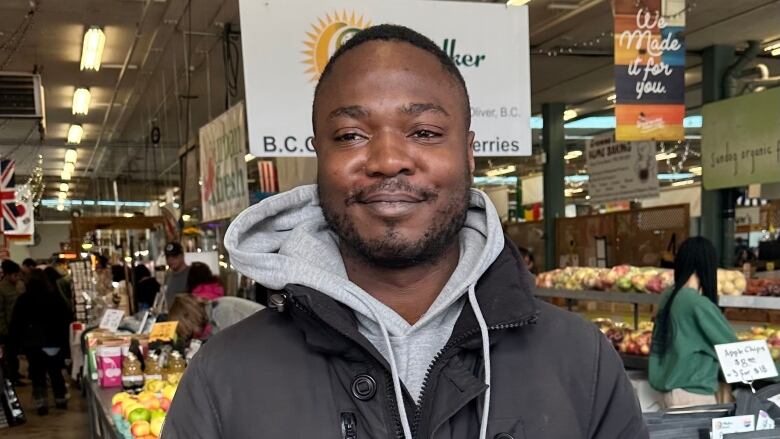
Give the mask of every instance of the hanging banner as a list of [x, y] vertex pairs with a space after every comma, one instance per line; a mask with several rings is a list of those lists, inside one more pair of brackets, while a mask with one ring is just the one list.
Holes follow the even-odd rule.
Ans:
[[311, 109], [315, 86], [330, 56], [346, 41], [359, 30], [375, 24], [392, 23], [407, 26], [429, 37], [443, 49], [459, 68], [466, 81], [471, 101], [472, 129], [476, 134], [474, 150], [476, 156], [512, 156], [531, 155], [528, 8], [461, 2], [395, 0], [391, 1], [369, 0], [239, 0], [244, 63], [246, 86], [250, 152], [257, 157], [314, 156], [311, 125]]
[[706, 190], [744, 186], [752, 184], [780, 182], [780, 88], [775, 88], [704, 105], [702, 109], [703, 124], [702, 129], [702, 172], [703, 184]]
[[246, 152], [246, 128], [243, 102], [242, 101], [199, 130], [200, 152], [200, 172], [203, 221], [207, 222], [231, 217], [249, 206], [247, 171], [245, 160]]
[[616, 103], [615, 107], [616, 125], [615, 137], [619, 141], [657, 140], [684, 140], [685, 94], [685, 47], [683, 34], [685, 27], [686, 0], [613, 0], [614, 20], [614, 49]]
[[586, 152], [587, 168], [589, 177], [588, 188], [591, 203], [601, 203], [611, 201], [628, 200], [655, 197], [659, 196], [659, 184], [657, 176], [657, 161], [655, 157], [656, 147], [654, 142], [620, 142], [615, 140], [613, 134], [593, 138], [586, 145]]
[[2, 208], [3, 234], [13, 233], [16, 229], [17, 225], [16, 197], [15, 182], [15, 160], [3, 159], [0, 162], [0, 198], [2, 201]]
[[33, 243], [34, 239], [34, 207], [31, 190], [28, 184], [16, 185], [15, 198], [16, 227], [12, 230], [5, 231], [7, 238], [15, 243], [20, 245], [24, 244], [28, 245]]

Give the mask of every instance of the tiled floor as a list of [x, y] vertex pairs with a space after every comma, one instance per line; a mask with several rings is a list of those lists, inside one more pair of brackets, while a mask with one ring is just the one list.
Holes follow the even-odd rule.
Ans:
[[53, 398], [51, 402], [52, 407], [48, 416], [38, 416], [32, 404], [32, 387], [26, 379], [27, 386], [17, 388], [27, 420], [25, 425], [0, 430], [0, 438], [27, 439], [84, 439], [89, 437], [87, 419], [88, 419], [86, 403], [80, 392], [73, 383], [69, 383], [69, 389], [70, 397], [68, 411], [53, 409]]

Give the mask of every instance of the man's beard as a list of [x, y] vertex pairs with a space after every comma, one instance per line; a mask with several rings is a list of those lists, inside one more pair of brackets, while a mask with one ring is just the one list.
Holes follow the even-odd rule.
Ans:
[[[413, 241], [403, 240], [393, 221], [385, 221], [386, 231], [381, 238], [364, 240], [359, 234], [352, 219], [346, 214], [339, 214], [320, 196], [320, 203], [326, 222], [339, 238], [342, 246], [372, 265], [385, 268], [405, 268], [421, 265], [430, 265], [441, 259], [452, 245], [457, 243], [457, 236], [465, 223], [470, 201], [471, 177], [467, 174], [463, 180], [463, 190], [452, 194], [442, 208], [437, 211], [434, 219], [420, 239]], [[401, 189], [407, 192], [415, 192], [425, 196], [428, 202], [433, 202], [439, 196], [438, 192], [414, 187], [404, 180], [394, 178], [386, 180], [348, 196], [344, 202], [346, 207], [358, 201], [362, 193], [384, 190]], [[318, 192], [322, 186], [318, 184]]]

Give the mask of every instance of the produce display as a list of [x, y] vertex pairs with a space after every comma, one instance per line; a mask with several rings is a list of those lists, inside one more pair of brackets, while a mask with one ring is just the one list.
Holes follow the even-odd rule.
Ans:
[[780, 297], [780, 279], [751, 279], [747, 281], [747, 287], [744, 294], [748, 295]]
[[[537, 276], [537, 287], [546, 288], [572, 290], [592, 290], [659, 294], [672, 286], [674, 282], [674, 274], [672, 270], [653, 267], [637, 267], [629, 265], [620, 265], [610, 268], [580, 267], [569, 267], [550, 271], [542, 273]], [[740, 295], [745, 291], [747, 284], [745, 277], [740, 271], [719, 269], [717, 274], [718, 280], [718, 293], [726, 295]]]
[[626, 354], [642, 356], [649, 356], [652, 338], [653, 324], [650, 322], [643, 322], [639, 324], [638, 330], [634, 330], [621, 322], [614, 323], [609, 319], [596, 319], [594, 322], [611, 343], [616, 350]]
[[773, 360], [778, 361], [780, 360], [780, 330], [772, 328], [760, 327], [752, 327], [750, 331], [740, 332], [737, 335], [740, 341], [755, 340], [766, 340], [770, 348], [770, 352]]
[[166, 414], [174, 397], [178, 383], [179, 375], [174, 375], [165, 380], [153, 380], [146, 383], [143, 390], [138, 393], [121, 391], [112, 396], [112, 405], [111, 410], [114, 423], [119, 434], [126, 439], [154, 439], [160, 437]]

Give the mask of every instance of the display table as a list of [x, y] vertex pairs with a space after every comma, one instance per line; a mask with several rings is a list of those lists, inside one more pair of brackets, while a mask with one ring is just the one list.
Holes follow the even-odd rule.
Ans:
[[122, 439], [122, 437], [117, 431], [112, 418], [111, 407], [111, 399], [114, 394], [121, 389], [105, 389], [100, 387], [98, 383], [90, 380], [84, 384], [88, 410], [88, 418], [91, 439]]

